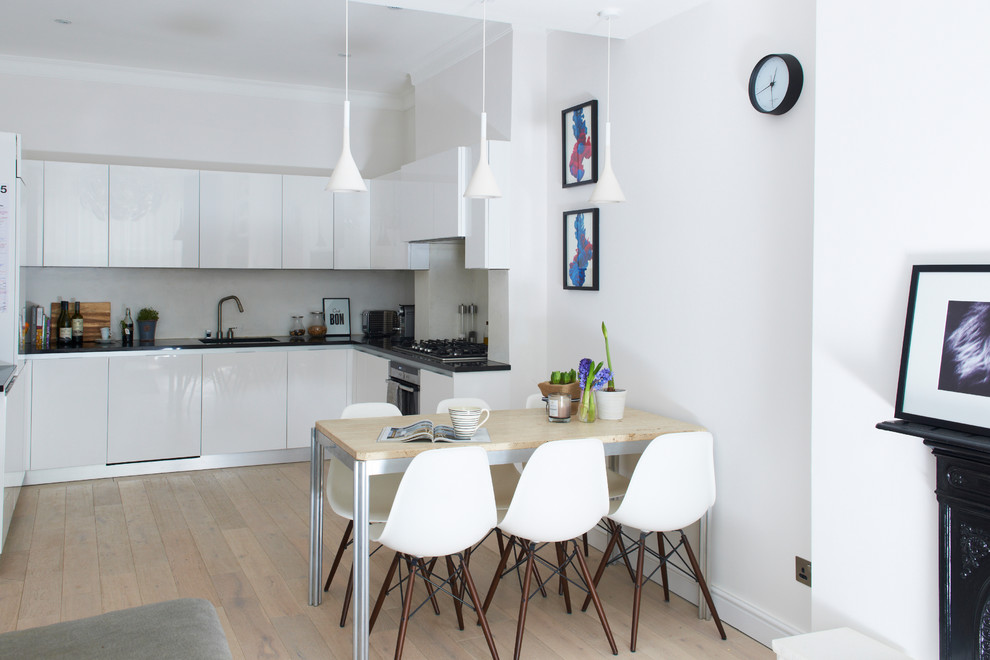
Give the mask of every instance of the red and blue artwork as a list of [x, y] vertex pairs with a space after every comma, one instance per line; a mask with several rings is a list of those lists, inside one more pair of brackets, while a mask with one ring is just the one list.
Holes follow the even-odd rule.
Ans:
[[592, 157], [592, 145], [589, 135], [583, 108], [578, 108], [573, 112], [571, 129], [575, 142], [571, 151], [569, 162], [569, 172], [579, 182], [583, 180], [586, 174], [585, 161]]
[[568, 265], [568, 279], [570, 286], [579, 287], [585, 286], [587, 268], [594, 256], [594, 244], [589, 240], [585, 222], [585, 213], [579, 213], [574, 217], [573, 226], [573, 235], [576, 246], [573, 256]]

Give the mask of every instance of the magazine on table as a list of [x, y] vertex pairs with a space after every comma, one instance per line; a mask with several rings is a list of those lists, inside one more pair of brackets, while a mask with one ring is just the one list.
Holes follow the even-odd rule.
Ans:
[[415, 442], [419, 441], [432, 443], [441, 442], [489, 442], [490, 438], [487, 429], [478, 427], [473, 437], [466, 439], [457, 438], [453, 426], [436, 424], [429, 420], [421, 420], [407, 426], [399, 427], [384, 427], [377, 438], [377, 442]]

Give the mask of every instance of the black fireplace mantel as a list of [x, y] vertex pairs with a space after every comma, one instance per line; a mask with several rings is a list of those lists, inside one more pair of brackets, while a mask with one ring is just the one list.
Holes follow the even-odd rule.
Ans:
[[922, 438], [936, 458], [937, 479], [936, 490], [940, 514], [939, 564], [940, 580], [940, 660], [971, 659], [990, 660], [990, 437], [900, 420], [878, 422], [877, 428]]

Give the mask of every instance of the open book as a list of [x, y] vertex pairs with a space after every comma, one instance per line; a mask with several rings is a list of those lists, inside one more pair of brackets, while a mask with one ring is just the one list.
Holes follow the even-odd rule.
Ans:
[[429, 420], [422, 420], [403, 427], [384, 427], [377, 438], [377, 442], [411, 442], [415, 441], [436, 442], [489, 442], [490, 439], [486, 428], [479, 428], [471, 439], [457, 438], [453, 426], [436, 424]]

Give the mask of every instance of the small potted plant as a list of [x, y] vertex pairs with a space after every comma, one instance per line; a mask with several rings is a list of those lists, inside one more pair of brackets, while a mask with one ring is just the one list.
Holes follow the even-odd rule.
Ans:
[[595, 397], [597, 401], [598, 418], [605, 420], [619, 420], [623, 419], [626, 394], [626, 390], [615, 388], [614, 375], [611, 363], [607, 330], [604, 321], [602, 327], [606, 350], [606, 357], [609, 374], [607, 387], [595, 392]]
[[579, 362], [578, 379], [582, 392], [578, 412], [578, 419], [583, 422], [594, 422], [598, 416], [596, 410], [596, 391], [602, 389], [611, 377], [611, 371], [606, 367], [602, 368], [604, 363], [600, 362], [596, 364], [589, 358], [584, 358]]
[[142, 343], [151, 343], [155, 342], [156, 326], [159, 318], [159, 314], [154, 308], [146, 307], [139, 310], [137, 320], [139, 340]]

